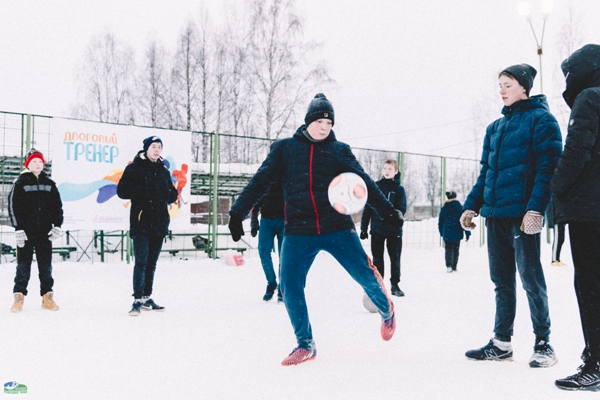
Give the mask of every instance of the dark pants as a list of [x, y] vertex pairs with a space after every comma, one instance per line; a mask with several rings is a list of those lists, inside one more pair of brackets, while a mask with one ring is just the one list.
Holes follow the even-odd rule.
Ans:
[[285, 235], [281, 255], [281, 287], [286, 308], [295, 333], [298, 345], [309, 350], [315, 348], [304, 290], [306, 285], [307, 275], [317, 254], [321, 251], [325, 251], [331, 254], [363, 289], [378, 309], [382, 318], [387, 319], [391, 316], [394, 310], [393, 303], [387, 294], [381, 277], [365, 252], [355, 231], [351, 229], [333, 233], [309, 236], [293, 235]]
[[570, 241], [575, 273], [575, 286], [586, 349], [594, 361], [600, 361], [600, 246], [600, 223], [584, 222], [569, 222], [569, 229]]
[[160, 254], [164, 238], [163, 236], [156, 236], [136, 235], [132, 237], [133, 242], [135, 262], [133, 274], [133, 295], [135, 299], [140, 299], [144, 296], [151, 296], [152, 292], [156, 264]]
[[507, 341], [511, 339], [516, 311], [516, 271], [518, 270], [522, 284], [527, 296], [536, 341], [549, 339], [550, 331], [550, 322], [546, 284], [540, 258], [540, 234], [529, 235], [520, 230], [522, 218], [488, 218], [487, 222], [489, 266], [491, 279], [495, 285], [496, 299], [496, 312], [494, 332], [497, 339]]
[[565, 239], [565, 224], [555, 224], [553, 228], [553, 233], [552, 256], [552, 262], [556, 261], [560, 261], [560, 257], [561, 249]]
[[445, 257], [446, 267], [452, 268], [453, 270], [457, 270], [457, 264], [459, 256], [460, 241], [458, 242], [451, 242], [445, 241]]
[[371, 249], [373, 257], [373, 263], [376, 267], [382, 278], [384, 277], [384, 246], [387, 241], [387, 248], [390, 260], [390, 264], [391, 276], [390, 281], [392, 285], [397, 285], [400, 280], [400, 259], [402, 248], [402, 237], [394, 236], [383, 236], [372, 234], [371, 239]]
[[25, 247], [17, 248], [17, 264], [16, 275], [14, 281], [13, 293], [22, 293], [27, 296], [27, 288], [30, 277], [34, 249], [35, 250], [38, 267], [40, 284], [40, 293], [42, 296], [48, 292], [52, 291], [54, 281], [52, 277], [52, 243], [48, 238], [48, 234], [28, 234], [28, 239], [25, 243]]
[[277, 285], [277, 278], [274, 269], [272, 258], [272, 253], [275, 237], [277, 237], [277, 249], [280, 259], [281, 257], [281, 248], [283, 239], [285, 224], [285, 218], [266, 218], [262, 217], [260, 223], [260, 228], [258, 234], [258, 250], [264, 272], [268, 284]]

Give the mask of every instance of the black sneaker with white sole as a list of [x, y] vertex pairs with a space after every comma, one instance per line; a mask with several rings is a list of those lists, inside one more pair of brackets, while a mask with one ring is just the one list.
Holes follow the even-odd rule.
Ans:
[[492, 338], [487, 345], [481, 348], [467, 351], [465, 355], [468, 359], [475, 360], [481, 360], [504, 361], [512, 361], [513, 352], [511, 346], [506, 350], [502, 350], [495, 345]]
[[600, 391], [600, 362], [595, 362], [587, 361], [576, 374], [555, 381], [555, 385], [560, 389], [573, 391], [577, 390], [586, 391], [592, 391], [596, 392]]
[[142, 309], [145, 310], [164, 311], [165, 309], [165, 307], [158, 305], [150, 298], [151, 299], [147, 299], [142, 305]]

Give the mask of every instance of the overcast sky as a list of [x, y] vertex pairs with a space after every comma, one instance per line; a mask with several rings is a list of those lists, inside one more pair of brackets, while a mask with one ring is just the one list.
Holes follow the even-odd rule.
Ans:
[[[411, 1], [389, 0], [300, 0], [296, 2], [297, 13], [303, 17], [306, 37], [324, 44], [315, 57], [324, 59], [337, 83], [336, 88], [326, 93], [335, 106], [337, 138], [356, 146], [476, 158], [473, 142], [473, 108], [487, 110], [489, 122], [498, 116], [501, 106], [497, 92], [497, 75], [505, 66], [525, 62], [540, 70], [535, 41], [529, 25], [516, 11], [516, 0], [429, 0]], [[197, 16], [202, 5], [217, 20], [223, 13], [225, 1], [221, 0], [104, 0], [100, 1], [48, 0], [0, 0], [0, 110], [56, 116], [69, 116], [69, 109], [77, 100], [75, 73], [92, 37], [111, 32], [119, 40], [131, 45], [140, 58], [150, 39], [155, 39], [171, 50], [186, 20]], [[554, 9], [547, 22], [544, 40], [543, 73], [544, 91], [551, 100], [551, 112], [561, 112], [558, 103], [564, 83], [558, 69], [561, 59], [558, 46], [559, 34], [566, 21], [567, 0], [555, 0]], [[579, 17], [583, 43], [600, 43], [600, 0], [571, 0]], [[542, 26], [540, 0], [531, 0], [533, 24], [539, 39]], [[531, 93], [539, 94], [539, 73]], [[238, 4], [243, 0], [229, 0], [230, 4]]]

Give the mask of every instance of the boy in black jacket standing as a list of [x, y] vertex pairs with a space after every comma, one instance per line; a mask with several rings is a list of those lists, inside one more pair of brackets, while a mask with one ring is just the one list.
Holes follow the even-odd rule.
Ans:
[[25, 168], [15, 182], [8, 198], [8, 210], [11, 223], [14, 227], [17, 247], [17, 267], [13, 290], [14, 302], [11, 312], [21, 312], [24, 302], [24, 298], [27, 294], [27, 286], [29, 282], [34, 249], [38, 265], [40, 284], [40, 293], [42, 297], [42, 307], [53, 311], [60, 310], [53, 298], [52, 255], [52, 241], [61, 236], [61, 226], [63, 222], [62, 200], [54, 182], [43, 171], [45, 161], [42, 153], [33, 148], [26, 155], [24, 164]]
[[[400, 297], [404, 296], [404, 292], [398, 287], [401, 274], [400, 265], [400, 261], [402, 249], [402, 227], [397, 228], [389, 224], [381, 217], [377, 213], [373, 214], [374, 210], [371, 206], [366, 205], [362, 214], [360, 239], [368, 239], [367, 229], [371, 222], [371, 249], [374, 263], [383, 279], [384, 275], [384, 247], [387, 241], [387, 248], [390, 260], [391, 281], [391, 294]], [[390, 159], [385, 161], [382, 168], [383, 178], [376, 182], [377, 185], [386, 198], [391, 202], [395, 209], [400, 210], [404, 215], [406, 212], [406, 197], [404, 188], [399, 184], [399, 176], [398, 163], [394, 160]]]
[[170, 221], [168, 210], [168, 205], [175, 202], [178, 195], [162, 157], [162, 140], [157, 136], [150, 136], [143, 141], [143, 149], [138, 152], [132, 163], [126, 167], [117, 187], [117, 195], [123, 199], [131, 199], [130, 220], [130, 235], [133, 241], [135, 263], [133, 276], [134, 302], [129, 315], [138, 316], [142, 308], [148, 310], [163, 311], [164, 307], [157, 305], [151, 297], [156, 266], [161, 250], [164, 238], [167, 234]]
[[565, 146], [551, 183], [553, 195], [555, 220], [555, 224], [568, 223], [572, 255], [575, 273], [575, 288], [579, 309], [585, 345], [581, 357], [584, 362], [576, 374], [555, 381], [556, 387], [567, 390], [579, 390], [600, 391], [600, 249], [599, 245], [600, 239], [600, 45], [588, 44], [575, 52], [562, 63], [561, 67], [566, 79], [566, 89], [563, 96], [571, 110]]

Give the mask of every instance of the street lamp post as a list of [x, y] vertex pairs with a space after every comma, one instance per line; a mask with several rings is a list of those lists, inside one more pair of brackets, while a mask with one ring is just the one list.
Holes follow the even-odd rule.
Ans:
[[553, 8], [553, 0], [541, 0], [541, 5], [543, 17], [543, 22], [541, 38], [539, 41], [532, 23], [531, 12], [531, 8], [529, 2], [525, 0], [517, 2], [517, 9], [520, 15], [524, 16], [529, 24], [531, 28], [537, 47], [537, 53], [539, 58], [540, 78], [540, 93], [543, 93], [542, 66], [543, 44], [546, 21]]

